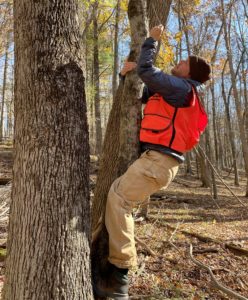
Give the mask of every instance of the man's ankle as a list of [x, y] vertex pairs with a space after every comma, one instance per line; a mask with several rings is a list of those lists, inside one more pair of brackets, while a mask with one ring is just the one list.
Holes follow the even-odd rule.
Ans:
[[124, 275], [127, 275], [129, 270], [130, 269], [124, 268], [120, 268], [113, 264], [109, 263], [112, 269], [115, 270], [120, 273]]

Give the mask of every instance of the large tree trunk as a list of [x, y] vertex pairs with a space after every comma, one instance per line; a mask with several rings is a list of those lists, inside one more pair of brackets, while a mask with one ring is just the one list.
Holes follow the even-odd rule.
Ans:
[[13, 172], [13, 187], [9, 230], [7, 267], [3, 298], [7, 300], [28, 299], [32, 300], [43, 299], [69, 299], [73, 300], [92, 299], [89, 256], [90, 252], [89, 242], [90, 228], [89, 193], [89, 153], [84, 86], [84, 77], [80, 64], [81, 57], [80, 36], [78, 13], [79, 9], [77, 1], [45, 0], [41, 2], [17, 0], [14, 2], [15, 58], [15, 156]]

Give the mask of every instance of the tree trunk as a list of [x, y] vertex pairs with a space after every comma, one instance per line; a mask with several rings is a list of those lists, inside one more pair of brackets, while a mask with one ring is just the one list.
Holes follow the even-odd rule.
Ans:
[[[212, 164], [214, 165], [213, 160], [214, 162], [213, 153], [213, 149], [212, 142], [210, 137], [209, 128], [206, 128], [205, 132], [206, 138], [206, 144], [207, 152], [206, 150], [209, 159]], [[218, 197], [218, 193], [217, 188], [215, 175], [214, 171], [210, 165], [211, 179], [211, 185], [213, 197], [215, 199], [219, 198]]]
[[[233, 92], [235, 103], [238, 119], [238, 123], [240, 134], [241, 144], [243, 155], [245, 165], [245, 169], [247, 178], [248, 180], [248, 144], [246, 138], [245, 129], [243, 121], [243, 117], [241, 104], [238, 93], [237, 86], [236, 87], [235, 73], [233, 63], [233, 59], [231, 46], [229, 37], [227, 29], [225, 9], [224, 8], [224, 2], [225, 1], [221, 0], [221, 4], [222, 16], [224, 27], [224, 35], [227, 52], [227, 55], [228, 59], [232, 85], [233, 89]], [[248, 197], [248, 181], [247, 179], [246, 197]]]
[[119, 38], [118, 40], [119, 32], [119, 27], [120, 9], [120, 5], [121, 1], [119, 0], [117, 0], [116, 10], [115, 27], [114, 47], [114, 61], [113, 72], [112, 89], [113, 99], [114, 99], [117, 88], [117, 84], [119, 65]]
[[[134, 162], [139, 157], [139, 126], [141, 119], [141, 103], [140, 99], [142, 95], [142, 82], [135, 71], [128, 73], [126, 76], [121, 105], [120, 122], [120, 149], [117, 168], [118, 168], [118, 176], [120, 176], [127, 170], [128, 166]], [[130, 23], [131, 35], [131, 47], [128, 61], [137, 61], [139, 56], [141, 46], [147, 35], [148, 25], [146, 17], [145, 19], [146, 11], [146, 1], [140, 1], [130, 1], [128, 8], [128, 15]]]
[[[172, 0], [163, 1], [159, 0], [147, 0], [147, 13], [149, 25], [149, 29], [153, 28], [153, 27], [161, 24], [165, 26], [166, 26], [172, 1]], [[159, 41], [158, 44], [157, 51], [155, 57], [155, 62], [161, 46], [161, 41]]]
[[210, 172], [204, 155], [201, 150], [201, 148], [198, 148], [198, 151], [196, 153], [198, 160], [200, 168], [200, 178], [202, 182], [202, 187], [211, 187], [211, 185]]
[[189, 174], [192, 175], [193, 175], [193, 172], [191, 164], [191, 157], [190, 152], [187, 152], [185, 156], [186, 156], [185, 159], [185, 175]]
[[[100, 231], [92, 246], [92, 271], [95, 277], [104, 272], [108, 255], [108, 234], [104, 225], [104, 219], [106, 203], [108, 192], [112, 183], [127, 167], [129, 156], [133, 160], [137, 158], [138, 154], [138, 147], [137, 143], [138, 133], [138, 126], [137, 119], [141, 112], [141, 104], [140, 100], [142, 84], [138, 78], [136, 73], [133, 71], [126, 75], [125, 83], [121, 82], [118, 88], [110, 115], [105, 136], [103, 151], [96, 185], [92, 211], [93, 213], [93, 238], [95, 238], [97, 233]], [[129, 0], [128, 13], [131, 30], [131, 49], [129, 57], [129, 61], [136, 61], [138, 57], [141, 46], [146, 36], [146, 21], [145, 10], [146, 6], [144, 0]], [[127, 124], [126, 120], [132, 121], [133, 129]], [[122, 106], [126, 105], [130, 111]], [[121, 126], [127, 126], [127, 128], [121, 128]], [[119, 153], [125, 151], [124, 155]], [[127, 99], [125, 93], [129, 95]], [[126, 141], [127, 145], [123, 145]], [[133, 91], [130, 94], [129, 90]], [[131, 134], [130, 130], [134, 131]], [[125, 135], [130, 133], [130, 136]], [[125, 149], [120, 148], [123, 146]]]
[[[112, 183], [120, 173], [120, 168], [117, 167], [118, 161], [120, 145], [120, 123], [126, 123], [125, 119], [130, 120], [130, 113], [135, 119], [135, 123], [133, 119], [133, 132], [131, 136], [135, 137], [132, 145], [135, 150], [131, 152], [133, 157], [138, 155], [137, 134], [137, 114], [139, 114], [138, 109], [134, 107], [131, 108], [127, 115], [121, 115], [121, 104], [130, 105], [130, 100], [140, 107], [142, 103], [138, 99], [141, 94], [141, 83], [134, 71], [132, 73], [128, 73], [124, 83], [120, 82], [113, 104], [109, 118], [105, 136], [103, 150], [95, 191], [93, 206], [93, 229], [94, 229], [99, 220], [105, 213], [106, 198], [109, 190]], [[142, 42], [144, 41], [145, 35], [145, 9], [144, 0], [134, 1], [135, 0], [130, 0], [128, 8], [132, 35], [132, 48], [129, 57], [129, 61], [137, 60]], [[125, 94], [130, 86], [137, 86], [137, 79], [140, 83], [140, 89], [137, 93], [137, 88], [134, 89], [134, 94], [129, 96], [131, 99], [124, 100]], [[121, 152], [130, 150], [121, 149]], [[122, 131], [126, 131], [126, 129], [122, 127]], [[123, 107], [122, 110], [126, 110]], [[122, 117], [125, 120], [121, 120]]]
[[95, 119], [95, 128], [96, 132], [95, 135], [96, 141], [95, 154], [99, 155], [101, 153], [102, 143], [102, 137], [101, 118], [100, 97], [100, 82], [99, 61], [99, 48], [98, 27], [98, 4], [99, 6], [98, 0], [95, 2], [94, 13], [94, 17], [93, 21], [94, 29], [94, 77], [95, 97], [94, 97]]
[[8, 252], [3, 300], [27, 299], [34, 300], [40, 299], [71, 300], [92, 299], [89, 253], [90, 225], [89, 192], [89, 153], [84, 86], [84, 77], [80, 64], [81, 59], [79, 9], [77, 1], [45, 0], [41, 2], [14, 0], [15, 60], [15, 155], [13, 171], [13, 186], [7, 250]]
[[239, 180], [237, 164], [237, 157], [236, 150], [235, 139], [231, 124], [231, 118], [229, 108], [229, 104], [226, 96], [225, 89], [224, 79], [224, 75], [225, 65], [222, 74], [222, 96], [224, 103], [225, 107], [226, 119], [227, 129], [229, 137], [229, 141], [230, 141], [232, 155], [233, 159], [234, 173], [235, 179], [234, 177], [234, 182], [236, 186], [239, 186]]
[[10, 41], [8, 40], [10, 39], [8, 36], [7, 40], [5, 54], [4, 70], [3, 77], [2, 95], [1, 111], [0, 122], [0, 141], [2, 141], [4, 136], [4, 113], [5, 101], [6, 87], [7, 79], [8, 61], [8, 54]]
[[159, 0], [147, 0], [147, 8], [149, 24], [149, 28], [162, 24], [165, 26], [167, 22], [172, 1], [172, 0], [163, 1]]

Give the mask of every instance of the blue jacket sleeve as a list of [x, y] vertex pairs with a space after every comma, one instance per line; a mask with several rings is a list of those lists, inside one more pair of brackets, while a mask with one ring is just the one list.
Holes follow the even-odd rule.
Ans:
[[138, 63], [137, 70], [138, 74], [142, 81], [146, 84], [147, 88], [155, 93], [159, 93], [168, 103], [175, 107], [183, 107], [187, 106], [189, 95], [192, 89], [191, 84], [185, 79], [170, 75], [165, 73], [159, 69], [153, 66], [153, 62], [156, 51], [157, 42], [151, 37], [147, 38], [142, 47], [140, 57]]

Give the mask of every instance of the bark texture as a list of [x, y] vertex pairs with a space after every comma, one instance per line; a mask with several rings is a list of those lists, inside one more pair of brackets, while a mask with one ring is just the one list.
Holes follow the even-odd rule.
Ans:
[[84, 78], [80, 63], [81, 57], [78, 5], [77, 0], [45, 0], [41, 2], [20, 0], [14, 1], [15, 59], [15, 152], [13, 175], [13, 185], [9, 232], [7, 265], [3, 299], [8, 300], [26, 299], [31, 300], [43, 299], [70, 300], [92, 299], [90, 275], [90, 249], [89, 244], [90, 224], [89, 201], [89, 153], [84, 86]]
[[168, 1], [160, 0], [147, 0], [147, 9], [149, 24], [149, 28], [151, 28], [153, 27], [161, 24], [166, 25], [169, 14], [170, 9], [172, 1], [173, 0], [166, 0]]
[[[127, 170], [128, 166], [134, 162], [139, 157], [139, 133], [141, 117], [141, 103], [140, 99], [142, 95], [143, 88], [142, 82], [135, 71], [127, 73], [126, 76], [121, 104], [120, 123], [120, 149], [117, 168], [118, 168], [118, 176], [120, 176]], [[141, 45], [142, 45], [147, 35], [148, 27], [148, 23], [146, 17], [146, 1], [132, 1], [130, 0], [128, 8], [128, 14], [131, 32], [131, 41], [130, 54], [128, 58], [129, 61], [137, 61], [139, 57]]]

